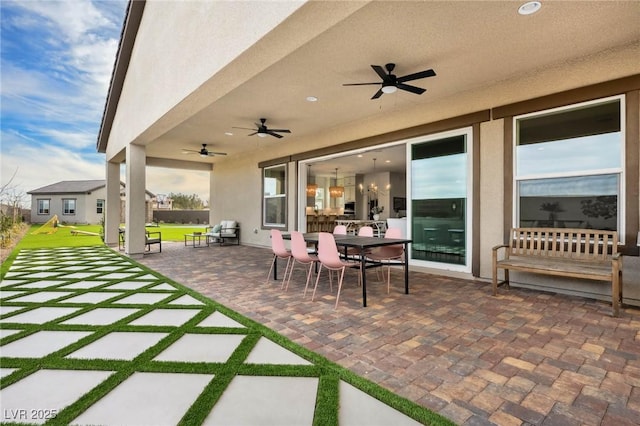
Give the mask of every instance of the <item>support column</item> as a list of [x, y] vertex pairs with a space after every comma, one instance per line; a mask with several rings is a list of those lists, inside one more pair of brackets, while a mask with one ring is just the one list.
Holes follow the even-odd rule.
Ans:
[[214, 220], [214, 214], [213, 210], [214, 200], [214, 172], [212, 169], [209, 173], [209, 225], [212, 226], [217, 222], [220, 222]]
[[125, 246], [125, 253], [131, 257], [138, 258], [144, 254], [145, 246], [145, 221], [146, 217], [145, 200], [146, 174], [146, 151], [144, 146], [129, 144], [126, 149], [126, 163], [125, 216], [126, 225], [125, 230], [126, 239]]
[[106, 162], [106, 190], [104, 232], [105, 244], [113, 248], [118, 245], [120, 218], [120, 209], [121, 205], [120, 194], [120, 163]]

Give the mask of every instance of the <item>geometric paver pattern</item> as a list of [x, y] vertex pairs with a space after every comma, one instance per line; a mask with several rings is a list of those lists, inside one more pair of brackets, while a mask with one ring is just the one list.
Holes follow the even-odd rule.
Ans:
[[[348, 372], [314, 353], [292, 343], [280, 335], [179, 284], [141, 267], [134, 262], [103, 246], [73, 248], [21, 250], [0, 285], [4, 296], [0, 318], [0, 421], [4, 423], [109, 424], [140, 425], [183, 424], [312, 424], [319, 411], [329, 418], [327, 423], [359, 424], [358, 407], [350, 407], [352, 401], [365, 405], [369, 415], [397, 424], [416, 424], [404, 411], [422, 420], [428, 418], [424, 409]], [[395, 409], [380, 401], [379, 397], [393, 402]], [[348, 384], [350, 391], [339, 391]]]
[[[303, 268], [296, 266], [288, 291], [281, 291], [281, 281], [264, 282], [273, 256], [271, 249], [243, 246], [213, 246], [203, 249], [194, 249], [168, 242], [158, 256], [145, 256], [141, 263], [288, 337], [295, 342], [406, 398], [443, 415], [461, 425], [493, 424], [502, 425], [542, 424], [549, 425], [640, 425], [640, 308], [625, 305], [619, 318], [611, 317], [611, 302], [516, 288], [500, 289], [498, 297], [492, 296], [490, 283], [410, 271], [410, 295], [404, 295], [402, 269], [391, 271], [392, 286], [389, 295], [384, 284], [377, 281], [375, 271], [368, 271], [366, 308], [362, 308], [362, 289], [358, 287], [356, 271], [346, 271], [338, 309], [334, 309], [336, 289], [330, 292], [328, 282], [320, 282], [314, 301], [303, 295], [306, 278]], [[281, 262], [278, 267], [280, 280], [285, 264]]]

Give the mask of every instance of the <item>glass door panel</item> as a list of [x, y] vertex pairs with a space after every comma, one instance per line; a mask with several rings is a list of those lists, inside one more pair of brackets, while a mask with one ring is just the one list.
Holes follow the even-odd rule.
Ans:
[[469, 160], [467, 149], [467, 141], [469, 136], [467, 132], [453, 136], [440, 138], [424, 142], [414, 143], [411, 147], [411, 164], [410, 168], [411, 182], [411, 227], [413, 243], [411, 253], [411, 259], [440, 264], [467, 266], [468, 262], [467, 238], [468, 224]]

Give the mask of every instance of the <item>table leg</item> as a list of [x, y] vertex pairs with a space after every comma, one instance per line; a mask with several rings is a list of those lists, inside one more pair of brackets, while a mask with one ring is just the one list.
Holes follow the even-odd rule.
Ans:
[[276, 282], [277, 280], [277, 267], [278, 265], [277, 260], [277, 256], [274, 256], [273, 263], [274, 261], [273, 274], [273, 278]]
[[361, 274], [362, 278], [363, 300], [363, 307], [367, 307], [366, 294], [366, 260], [364, 254], [364, 249], [361, 249], [360, 257], [361, 259]]
[[404, 243], [404, 259], [405, 285], [405, 294], [409, 294], [409, 278], [408, 259], [408, 253], [409, 255], [408, 248], [408, 243]]

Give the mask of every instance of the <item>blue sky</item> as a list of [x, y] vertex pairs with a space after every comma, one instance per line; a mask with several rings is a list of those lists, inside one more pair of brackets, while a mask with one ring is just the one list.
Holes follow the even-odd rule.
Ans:
[[[0, 185], [5, 186], [15, 173], [11, 183], [12, 193], [24, 193], [24, 206], [29, 207], [30, 199], [25, 192], [63, 180], [105, 179], [105, 156], [96, 152], [96, 142], [127, 5], [127, 0], [104, 0], [98, 1], [80, 0], [42, 1], [30, 0], [14, 1], [0, 0], [1, 26], [1, 58]], [[194, 179], [171, 172], [147, 169], [147, 189], [156, 193], [182, 192], [193, 193]], [[204, 181], [208, 192], [208, 176]], [[205, 201], [208, 196], [199, 194]]]

